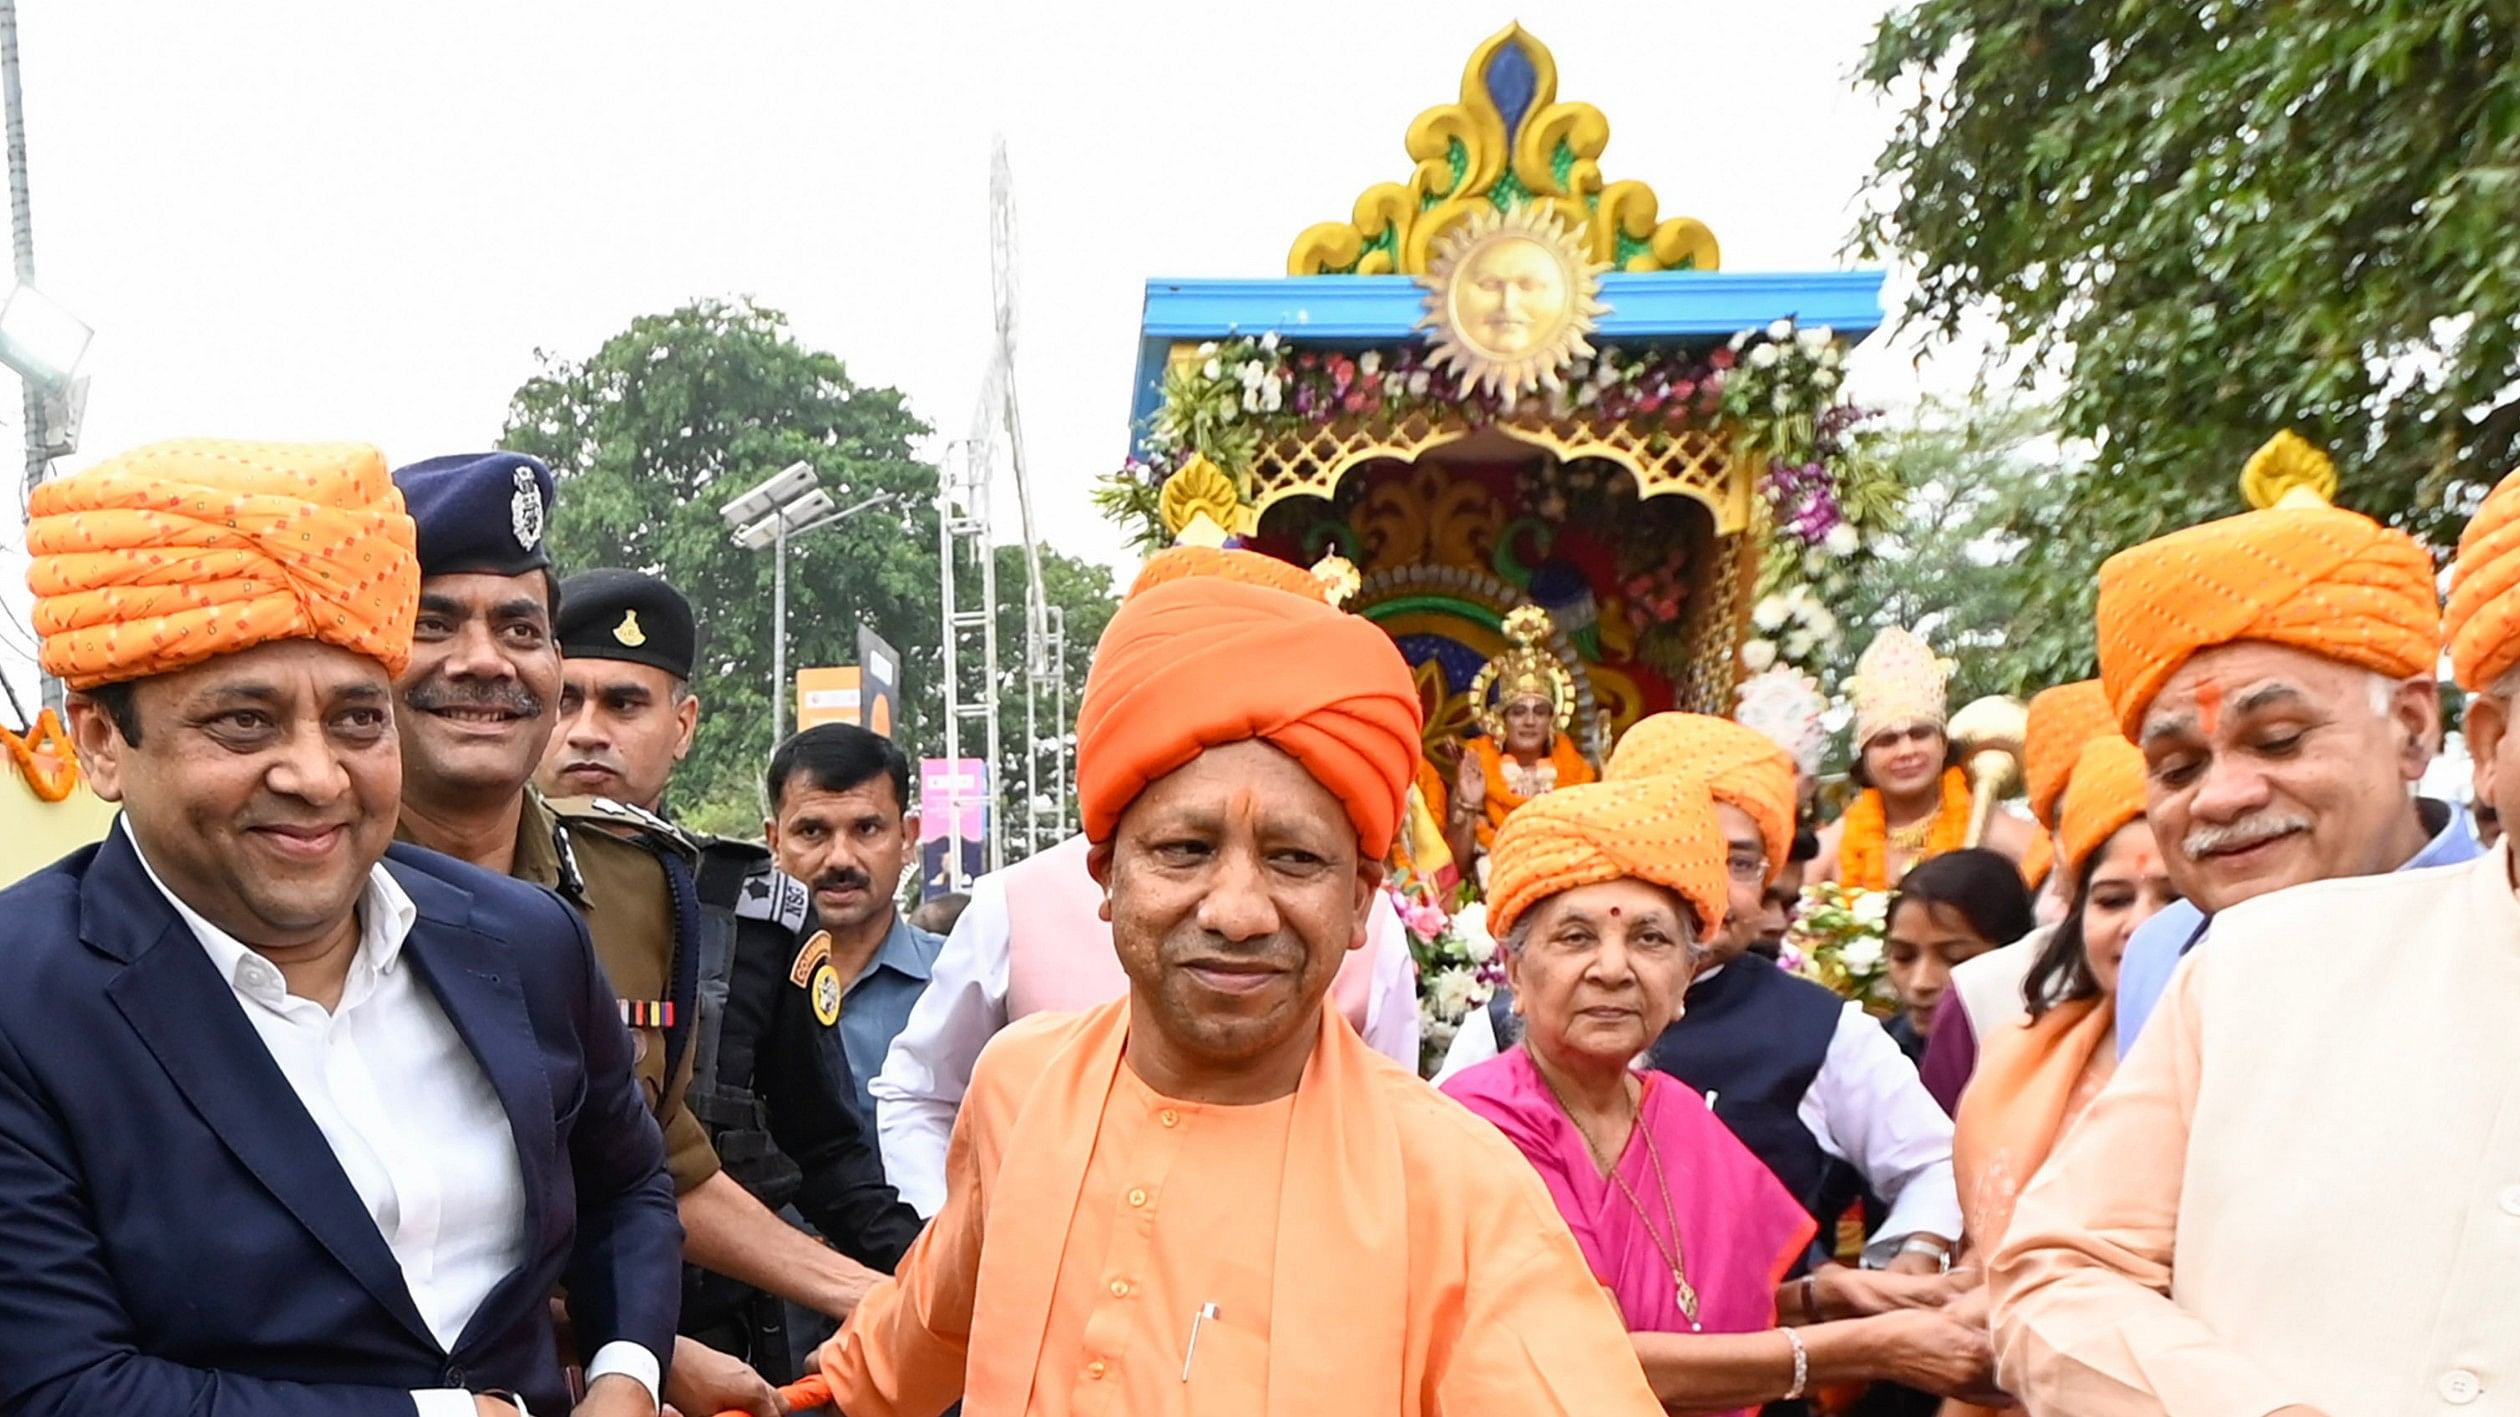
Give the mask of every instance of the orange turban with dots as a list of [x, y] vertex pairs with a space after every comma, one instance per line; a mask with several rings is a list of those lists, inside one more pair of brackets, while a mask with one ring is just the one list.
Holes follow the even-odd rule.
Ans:
[[2024, 745], [2025, 775], [2029, 806], [2035, 818], [2050, 831], [2056, 830], [2058, 802], [2066, 793], [2084, 746], [2097, 737], [2123, 737], [2104, 687], [2100, 680], [2088, 680], [2050, 688], [2034, 696], [2028, 703]]
[[1124, 811], [1149, 784], [1186, 765], [1208, 748], [1256, 738], [1286, 752], [1343, 802], [1367, 859], [1385, 858], [1420, 759], [1421, 707], [1412, 676], [1393, 641], [1370, 623], [1311, 598], [1211, 573], [1163, 581], [1134, 591], [1113, 617], [1097, 649], [1079, 710], [1077, 783], [1086, 834], [1095, 843], [1110, 840]]
[[[2401, 679], [2432, 672], [2439, 656], [2441, 622], [2430, 556], [2412, 537], [2318, 500], [2301, 485], [2263, 510], [2193, 526], [2122, 552], [2105, 562], [2098, 583], [2097, 630], [2102, 678], [2122, 731], [2131, 739], [2139, 737], [2143, 716], [2163, 686], [2197, 651], [2253, 640], [2290, 647]], [[2287, 434], [2252, 459], [2244, 485], [2269, 461], [2308, 463], [2334, 484], [2323, 457]]]
[[1631, 878], [1659, 885], [1676, 893], [1694, 914], [1698, 940], [1711, 938], [1723, 925], [1729, 886], [1724, 839], [1702, 777], [1684, 776], [1611, 780], [1561, 789], [1533, 798], [1508, 818], [1490, 851], [1487, 893], [1490, 928], [1501, 937], [1529, 910], [1550, 897], [1583, 886]]
[[2067, 883], [2078, 883], [2086, 862], [2122, 828], [2146, 814], [2148, 801], [2147, 768], [2143, 753], [2125, 738], [2112, 736], [2090, 740], [2078, 757], [2057, 830], [2062, 850], [2062, 865]]
[[1640, 720], [1622, 736], [1604, 770], [1605, 781], [1684, 776], [1700, 778], [1716, 802], [1731, 805], [1748, 815], [1759, 826], [1771, 881], [1787, 866], [1794, 834], [1796, 806], [1795, 768], [1791, 759], [1771, 739], [1732, 720], [1705, 715], [1665, 711]]
[[2485, 693], [2515, 666], [2520, 666], [2520, 472], [2513, 472], [2494, 488], [2461, 535], [2446, 615], [2445, 634], [2457, 682], [2473, 693]]
[[179, 669], [276, 640], [314, 639], [373, 658], [398, 676], [408, 663], [418, 587], [415, 530], [379, 450], [363, 445], [186, 440], [153, 444], [34, 490], [30, 503], [28, 578], [44, 668], [79, 690]]

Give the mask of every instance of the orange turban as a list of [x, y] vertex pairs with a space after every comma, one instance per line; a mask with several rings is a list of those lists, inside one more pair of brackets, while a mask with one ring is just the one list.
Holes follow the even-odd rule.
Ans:
[[1096, 651], [1079, 712], [1077, 784], [1086, 834], [1095, 843], [1109, 841], [1123, 813], [1147, 785], [1186, 765], [1207, 748], [1256, 738], [1286, 752], [1343, 802], [1368, 859], [1385, 858], [1420, 758], [1421, 708], [1411, 673], [1392, 640], [1370, 623], [1310, 598], [1210, 574], [1171, 580], [1134, 592], [1114, 615]]
[[2020, 872], [2027, 887], [2035, 894], [2043, 887], [2053, 869], [2055, 862], [2054, 838], [2050, 831], [2039, 831], [2031, 834], [2020, 864]]
[[30, 503], [28, 578], [44, 667], [76, 690], [167, 672], [281, 639], [317, 639], [375, 659], [398, 676], [408, 663], [418, 588], [415, 530], [379, 450], [363, 445], [186, 440], [153, 444], [34, 490]]
[[2119, 830], [2146, 814], [2148, 807], [2147, 767], [2142, 751], [2121, 737], [2102, 737], [2088, 742], [2076, 761], [2057, 831], [2062, 851], [2060, 863], [2068, 885], [2078, 884], [2087, 861]]
[[1786, 868], [1795, 828], [1796, 784], [1794, 763], [1771, 739], [1730, 719], [1667, 711], [1640, 720], [1622, 736], [1604, 770], [1604, 780], [1615, 781], [1689, 775], [1703, 780], [1714, 800], [1740, 809], [1759, 825], [1771, 881]]
[[2024, 751], [2028, 803], [2035, 818], [2049, 831], [2055, 831], [2058, 800], [2066, 793], [2083, 746], [2100, 736], [2122, 737], [2104, 687], [2100, 680], [2088, 680], [2046, 689], [2030, 699], [2027, 710]]
[[1309, 571], [1264, 554], [1247, 550], [1187, 545], [1169, 548], [1147, 559], [1127, 594], [1131, 598], [1154, 586], [1188, 578], [1211, 577], [1280, 590], [1326, 603], [1323, 583]]
[[1700, 778], [1686, 775], [1606, 781], [1557, 790], [1532, 799], [1508, 818], [1489, 853], [1487, 893], [1490, 929], [1501, 938], [1529, 910], [1551, 896], [1588, 885], [1634, 877], [1673, 890], [1694, 913], [1699, 941], [1712, 937], [1722, 927], [1729, 890], [1724, 839], [1713, 811], [1714, 800]]
[[2469, 692], [2484, 693], [2516, 665], [2520, 665], [2520, 472], [2513, 472], [2497, 485], [2471, 520], [2460, 540], [2446, 616], [2445, 632], [2456, 678]]
[[2278, 506], [2187, 528], [2115, 555], [2100, 570], [2097, 612], [2098, 645], [2103, 681], [2122, 730], [2130, 739], [2139, 736], [2144, 715], [2166, 681], [2200, 650], [2241, 641], [2272, 642], [2402, 679], [2432, 672], [2440, 651], [2440, 618], [2430, 557], [2413, 538], [2354, 513], [2327, 506]]

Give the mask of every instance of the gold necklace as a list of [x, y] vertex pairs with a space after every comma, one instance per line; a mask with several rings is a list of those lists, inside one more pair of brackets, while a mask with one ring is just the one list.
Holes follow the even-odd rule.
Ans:
[[1686, 1275], [1685, 1250], [1677, 1220], [1674, 1200], [1651, 1131], [1642, 1127], [1641, 1095], [1632, 1106], [1631, 1134], [1641, 1134], [1658, 1187], [1670, 1233], [1669, 1244], [1656, 1229], [1651, 1216], [1618, 1170], [1616, 1154], [1604, 1162], [1600, 1146], [1576, 1115], [1545, 1070], [1533, 1059], [1533, 1068], [1556, 1103], [1585, 1142], [1593, 1158], [1633, 1208], [1654, 1247], [1672, 1274], [1676, 1300], [1693, 1333], [1702, 1331], [1699, 1294]]
[[1929, 845], [1939, 814], [1932, 814], [1911, 826], [1886, 829], [1887, 841], [1892, 848], [1905, 853], [1916, 853], [1925, 850]]

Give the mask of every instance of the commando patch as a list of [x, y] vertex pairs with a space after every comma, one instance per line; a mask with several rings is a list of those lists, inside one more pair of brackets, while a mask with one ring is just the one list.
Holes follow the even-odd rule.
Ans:
[[828, 932], [818, 930], [800, 949], [792, 964], [790, 978], [792, 984], [803, 988], [812, 980], [817, 966], [827, 964], [832, 942]]
[[842, 991], [835, 969], [826, 959], [814, 969], [811, 986], [811, 1000], [817, 1021], [826, 1028], [836, 1025], [841, 1013]]

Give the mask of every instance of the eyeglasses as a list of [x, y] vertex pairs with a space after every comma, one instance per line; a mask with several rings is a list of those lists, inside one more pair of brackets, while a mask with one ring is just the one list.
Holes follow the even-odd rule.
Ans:
[[1744, 882], [1763, 881], [1767, 872], [1767, 862], [1763, 856], [1753, 854], [1729, 853], [1726, 862], [1729, 873], [1734, 880]]

